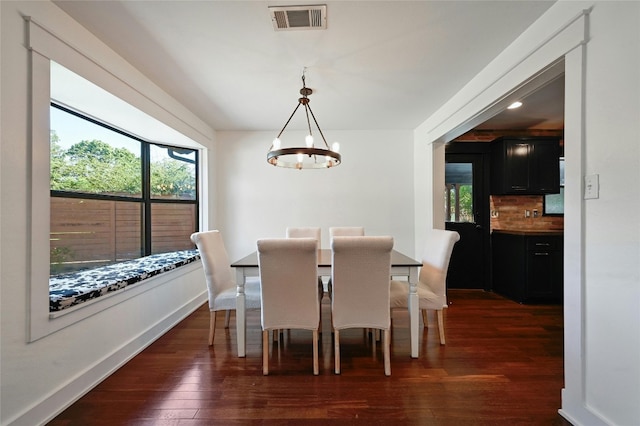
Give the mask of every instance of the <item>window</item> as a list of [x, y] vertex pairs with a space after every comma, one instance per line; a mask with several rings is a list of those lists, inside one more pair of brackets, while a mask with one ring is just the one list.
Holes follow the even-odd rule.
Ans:
[[543, 215], [547, 215], [554, 216], [552, 215], [560, 216], [564, 216], [564, 195], [565, 175], [564, 158], [560, 158], [559, 162], [560, 172], [560, 192], [557, 194], [546, 194], [543, 199]]
[[445, 183], [446, 187], [445, 196], [445, 221], [450, 222], [474, 222], [473, 205], [473, 183], [472, 179], [473, 173], [473, 163], [452, 163], [445, 163]]
[[152, 143], [59, 104], [52, 103], [50, 109], [50, 196], [50, 276], [90, 269], [154, 254], [193, 249], [189, 236], [198, 229], [198, 190], [197, 186], [198, 150]]

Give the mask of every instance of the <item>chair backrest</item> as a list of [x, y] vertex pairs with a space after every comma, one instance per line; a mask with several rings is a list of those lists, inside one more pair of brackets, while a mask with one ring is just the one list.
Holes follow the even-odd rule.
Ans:
[[390, 285], [391, 253], [394, 242], [391, 236], [337, 236], [332, 239], [332, 316], [334, 328], [338, 329], [347, 328], [378, 328], [385, 329], [390, 327]]
[[313, 238], [317, 240], [319, 250], [321, 246], [321, 227], [286, 227], [286, 238]]
[[317, 250], [317, 241], [313, 238], [283, 238], [279, 239], [262, 239], [257, 241], [258, 256], [261, 285], [262, 330], [297, 328], [314, 330], [318, 328], [320, 314], [318, 281]]
[[221, 234], [218, 230], [212, 230], [194, 233], [190, 237], [192, 242], [197, 246], [200, 253], [208, 289], [209, 299], [209, 307], [213, 308], [216, 295], [225, 290], [236, 286], [229, 260]]
[[438, 229], [433, 229], [428, 232], [423, 252], [422, 261], [423, 265], [420, 271], [419, 278], [419, 285], [427, 287], [438, 296], [446, 296], [446, 280], [448, 268], [452, 252], [455, 244], [460, 238], [458, 232]]
[[364, 227], [330, 227], [329, 230], [330, 239], [333, 239], [334, 236], [365, 236]]

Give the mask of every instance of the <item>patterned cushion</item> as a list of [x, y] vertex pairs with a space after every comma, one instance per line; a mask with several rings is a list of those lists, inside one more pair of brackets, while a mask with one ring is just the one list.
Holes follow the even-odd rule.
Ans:
[[50, 312], [59, 311], [81, 303], [121, 289], [159, 274], [193, 262], [200, 259], [198, 249], [157, 254], [133, 260], [79, 272], [52, 277], [49, 282], [50, 298]]

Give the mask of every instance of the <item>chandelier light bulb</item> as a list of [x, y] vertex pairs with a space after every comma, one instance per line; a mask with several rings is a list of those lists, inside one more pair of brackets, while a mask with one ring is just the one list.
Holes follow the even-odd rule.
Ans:
[[279, 150], [281, 146], [281, 141], [280, 139], [276, 137], [273, 141], [272, 144], [272, 150]]
[[307, 135], [305, 138], [305, 142], [307, 147], [309, 148], [313, 147], [314, 139], [312, 135]]
[[339, 142], [333, 142], [332, 147], [332, 151], [337, 152], [335, 153], [339, 152], [340, 146]]

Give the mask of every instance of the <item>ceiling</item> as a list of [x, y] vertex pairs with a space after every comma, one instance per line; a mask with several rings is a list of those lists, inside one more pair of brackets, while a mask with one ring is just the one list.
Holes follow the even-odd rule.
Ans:
[[[310, 104], [321, 127], [326, 130], [414, 129], [446, 102], [552, 5], [554, 1], [303, 1], [99, 1], [53, 0], [56, 4], [215, 130], [279, 130], [296, 106], [305, 68], [306, 86], [313, 89]], [[494, 118], [494, 126], [528, 126], [545, 126], [560, 119], [562, 91], [557, 80], [528, 97], [527, 104], [518, 110], [505, 112]], [[268, 6], [327, 4], [327, 29], [275, 31]], [[291, 128], [300, 128], [302, 123], [292, 122]]]
[[533, 129], [560, 130], [564, 128], [564, 75], [562, 74], [542, 87], [525, 97], [521, 99], [523, 105], [516, 109], [511, 110], [507, 109], [481, 124], [475, 129], [500, 130], [508, 129], [512, 130]]

